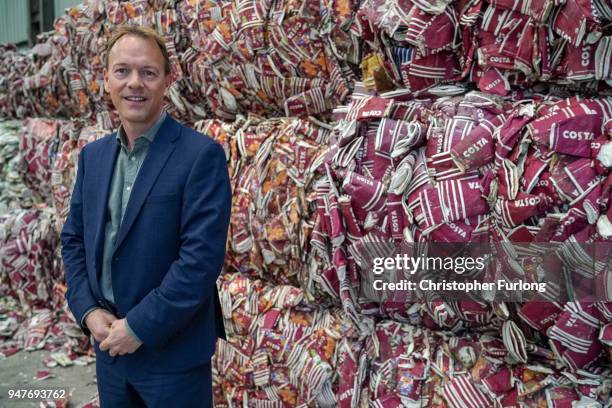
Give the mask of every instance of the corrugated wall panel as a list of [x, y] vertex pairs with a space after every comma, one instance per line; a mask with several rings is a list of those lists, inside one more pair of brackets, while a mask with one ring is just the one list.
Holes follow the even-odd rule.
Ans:
[[28, 2], [21, 0], [17, 1], [13, 0], [0, 0], [0, 43], [5, 43], [10, 42], [15, 43], [19, 43], [23, 41], [28, 41], [29, 37], [29, 15]]
[[81, 3], [83, 1], [79, 0], [55, 0], [54, 6], [55, 8], [55, 18], [57, 18], [64, 14], [65, 10], [66, 9], [77, 5]]

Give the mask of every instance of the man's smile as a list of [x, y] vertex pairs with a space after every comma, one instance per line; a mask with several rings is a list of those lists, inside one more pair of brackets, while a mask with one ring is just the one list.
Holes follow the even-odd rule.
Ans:
[[127, 96], [123, 98], [131, 102], [142, 102], [146, 101], [146, 98], [141, 96]]

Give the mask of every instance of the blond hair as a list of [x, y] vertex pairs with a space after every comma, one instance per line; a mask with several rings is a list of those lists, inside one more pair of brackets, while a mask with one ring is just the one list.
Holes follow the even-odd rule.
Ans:
[[108, 70], [109, 66], [109, 55], [112, 48], [119, 39], [126, 35], [134, 35], [149, 40], [153, 40], [159, 48], [164, 60], [164, 69], [165, 75], [171, 74], [171, 65], [169, 55], [164, 40], [156, 31], [151, 28], [147, 27], [132, 25], [122, 25], [113, 31], [111, 38], [107, 42], [106, 50], [105, 65]]

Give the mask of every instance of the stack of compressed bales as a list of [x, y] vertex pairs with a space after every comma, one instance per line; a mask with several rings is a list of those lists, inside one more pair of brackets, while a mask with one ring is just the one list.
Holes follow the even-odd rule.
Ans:
[[248, 112], [260, 115], [283, 116], [303, 116], [327, 112], [350, 93], [350, 82], [354, 77], [347, 63], [350, 55], [358, 51], [348, 32], [353, 15], [352, 11], [355, 6], [350, 0], [334, 3], [321, 3], [312, 1], [242, 2], [217, 3], [213, 2], [181, 2], [178, 8], [184, 27], [190, 27], [188, 34], [192, 48], [182, 56], [188, 59], [187, 72], [200, 88], [213, 113], [223, 119], [233, 119], [236, 113]]
[[357, 63], [358, 46], [348, 33], [355, 5], [348, 1], [331, 4], [282, 2], [268, 3], [218, 3], [200, 0], [164, 2], [88, 0], [56, 20], [54, 32], [45, 35], [31, 52], [20, 52], [8, 46], [4, 47], [0, 75], [0, 103], [2, 115], [6, 117], [42, 116], [87, 118], [105, 128], [116, 122], [111, 103], [103, 94], [103, 72], [106, 53], [104, 46], [114, 27], [123, 24], [135, 24], [155, 27], [165, 40], [170, 56], [175, 81], [168, 92], [168, 110], [176, 117], [190, 123], [213, 115], [232, 120], [237, 113], [255, 113], [267, 116], [316, 114], [327, 112], [349, 95], [354, 76], [347, 62], [350, 58]]
[[364, 57], [361, 62], [362, 79], [368, 87], [381, 93], [402, 88], [401, 93], [417, 93], [438, 83], [449, 83], [464, 80], [474, 83], [481, 91], [502, 95], [508, 95], [513, 88], [523, 89], [544, 82], [557, 86], [591, 92], [609, 92], [610, 68], [608, 25], [612, 19], [612, 8], [606, 2], [591, 0], [572, 2], [550, 0], [430, 1], [410, 1], [391, 5], [381, 0], [366, 0], [360, 5], [352, 31], [356, 31], [367, 46], [363, 49]]
[[[501, 339], [514, 364], [531, 362], [545, 352], [549, 368], [561, 368], [571, 377], [564, 385], [577, 387], [581, 382], [570, 374], [584, 370], [609, 376], [607, 349], [610, 343], [610, 303], [606, 293], [592, 289], [592, 282], [607, 281], [610, 271], [607, 243], [610, 236], [609, 203], [610, 136], [611, 101], [605, 98], [586, 99], [533, 95], [518, 100], [474, 92], [439, 98], [424, 94], [418, 99], [398, 101], [364, 93], [353, 95], [351, 105], [336, 109], [338, 120], [325, 165], [330, 171], [317, 185], [317, 212], [312, 244], [315, 255], [326, 261], [330, 269], [322, 268], [329, 293], [342, 302], [344, 312], [357, 323], [363, 314], [393, 318], [438, 330], [449, 330], [459, 336], [467, 330], [485, 330]], [[535, 258], [510, 258], [500, 251], [493, 268], [498, 276], [530, 279], [538, 259], [554, 260], [566, 282], [551, 280], [549, 292], [527, 302], [489, 303], [483, 291], [476, 300], [454, 299], [442, 292], [424, 291], [417, 300], [392, 291], [372, 296], [372, 270], [366, 266], [364, 253], [375, 253], [383, 244], [412, 243], [483, 243], [494, 249], [500, 241], [511, 245], [540, 244]], [[591, 282], [590, 291], [579, 293], [586, 273]], [[567, 291], [579, 294], [577, 301], [565, 302]], [[580, 244], [600, 243], [599, 254]]]
[[[479, 407], [546, 406], [550, 407], [571, 406], [601, 406], [609, 401], [612, 382], [609, 369], [591, 372], [574, 373], [558, 367], [551, 352], [521, 338], [504, 335], [503, 339], [486, 333], [468, 333], [457, 336], [391, 320], [385, 320], [378, 323], [372, 335], [367, 339], [364, 353], [368, 357], [370, 369], [368, 381], [362, 392], [370, 394], [368, 400], [376, 406], [387, 407], [417, 406], [440, 407]], [[518, 360], [513, 347], [520, 342], [529, 350], [529, 363]], [[512, 322], [507, 322], [506, 327], [512, 327]]]
[[43, 348], [56, 353], [55, 359], [61, 359], [63, 364], [71, 364], [75, 361], [85, 364], [89, 361], [86, 357], [79, 357], [89, 353], [89, 339], [83, 335], [66, 306], [64, 297], [65, 289], [61, 264], [56, 260], [59, 249], [59, 238], [55, 229], [55, 211], [50, 208], [33, 208], [31, 209], [14, 209], [0, 216], [0, 296], [3, 300], [0, 309], [0, 320], [2, 328], [0, 335], [0, 353], [6, 356], [21, 350], [31, 351]]
[[609, 24], [612, 20], [612, 9], [606, 2], [591, 0], [577, 2], [512, 0], [412, 1], [389, 4], [383, 0], [343, 1], [329, 3], [281, 1], [271, 2], [220, 2], [200, 0], [166, 1], [117, 1], [87, 0], [56, 21], [54, 32], [42, 36], [32, 52], [24, 53], [4, 45], [0, 75], [0, 110], [3, 116], [54, 116], [87, 118], [107, 128], [117, 120], [103, 91], [104, 45], [114, 27], [125, 23], [152, 26], [164, 37], [170, 54], [175, 81], [168, 94], [168, 108], [172, 114], [191, 124], [212, 115], [231, 121], [238, 115], [251, 113], [270, 117], [324, 115], [347, 98], [359, 73], [366, 86], [379, 92], [417, 93], [440, 83], [472, 82], [483, 92], [507, 95], [514, 88], [524, 88], [544, 83], [557, 87], [594, 92], [608, 92], [611, 78]]
[[[220, 141], [227, 154], [234, 193], [226, 270], [220, 284], [229, 342], [220, 342], [215, 359], [215, 401], [220, 405], [277, 406], [443, 406], [463, 407], [563, 405], [596, 406], [609, 400], [612, 323], [605, 249], [612, 232], [610, 203], [612, 112], [609, 94], [612, 8], [604, 1], [511, 0], [314, 2], [116, 1], [88, 0], [82, 7], [70, 9], [32, 51], [25, 54], [4, 46], [0, 66], [0, 116], [78, 116], [92, 127], [81, 131], [82, 125], [32, 119], [22, 140], [28, 186], [54, 206], [58, 228], [65, 216], [78, 148], [117, 125], [117, 118], [102, 90], [103, 44], [116, 24], [131, 23], [153, 26], [165, 37], [176, 79], [166, 98], [168, 112]], [[438, 243], [484, 243], [497, 252], [494, 276], [537, 279], [543, 265], [556, 265], [561, 273], [542, 297], [514, 302], [491, 301], [484, 292], [469, 300], [454, 300], [445, 292], [427, 292], [410, 299], [398, 293], [373, 294], [366, 256], [391, 244]], [[1, 331], [34, 349], [53, 327], [48, 318], [48, 306], [41, 304], [18, 335], [15, 316], [8, 312]], [[65, 289], [57, 279], [46, 289], [51, 305]], [[598, 291], [581, 292], [584, 279], [597, 283]], [[532, 258], [517, 258], [527, 243]], [[85, 350], [75, 336], [70, 350]], [[568, 293], [580, 295], [578, 299], [567, 303]], [[6, 278], [1, 289], [13, 290]], [[589, 98], [570, 94], [582, 90]]]
[[49, 364], [58, 364], [88, 363], [86, 355], [90, 352], [89, 339], [84, 336], [67, 308], [65, 301], [65, 288], [62, 265], [60, 260], [59, 231], [63, 222], [75, 171], [76, 157], [80, 147], [101, 135], [103, 131], [92, 126], [83, 128], [81, 122], [46, 119], [29, 119], [24, 122], [2, 122], [5, 165], [3, 165], [4, 183], [8, 188], [2, 190], [2, 200], [11, 204], [0, 215], [0, 290], [5, 302], [0, 318], [3, 324], [1, 348], [5, 356], [20, 350], [33, 350], [44, 348], [54, 352]]
[[302, 291], [292, 286], [284, 285], [273, 285], [239, 274], [224, 274], [220, 280], [221, 297], [228, 342], [218, 342], [216, 354], [213, 358], [215, 406], [312, 406], [331, 407], [336, 406], [337, 397], [348, 388], [352, 389], [355, 377], [350, 371], [344, 376], [339, 375], [337, 370], [347, 358], [346, 347], [358, 345], [358, 331], [343, 315], [339, 309], [316, 309], [305, 304]]
[[46, 208], [42, 209], [17, 209], [1, 215], [0, 225], [2, 225], [0, 238], [2, 245], [0, 250], [2, 286], [3, 296], [9, 296], [18, 299], [24, 311], [30, 311], [34, 309], [43, 307], [51, 299], [52, 285], [56, 272], [53, 268], [52, 253], [58, 243], [57, 235], [53, 228], [53, 210]]
[[32, 192], [24, 183], [21, 176], [22, 158], [19, 153], [19, 136], [22, 131], [23, 122], [19, 121], [6, 121], [0, 123], [0, 214], [19, 208], [28, 208], [32, 207], [34, 199]]
[[260, 277], [270, 282], [301, 287], [311, 300], [316, 296], [316, 283], [311, 281], [307, 267], [308, 249], [312, 227], [312, 216], [314, 192], [312, 187], [315, 179], [321, 176], [318, 169], [330, 132], [329, 127], [317, 122], [293, 118], [273, 120], [263, 120], [252, 117], [231, 126], [215, 120], [197, 122], [196, 128], [209, 135], [226, 147], [233, 187], [232, 211], [226, 267], [228, 271], [237, 271], [253, 277]]

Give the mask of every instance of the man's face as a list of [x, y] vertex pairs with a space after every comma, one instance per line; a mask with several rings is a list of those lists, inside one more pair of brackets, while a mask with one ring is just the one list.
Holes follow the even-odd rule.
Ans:
[[161, 113], [165, 91], [171, 83], [171, 76], [164, 73], [164, 61], [163, 56], [154, 40], [145, 39], [135, 35], [127, 34], [119, 39], [110, 50], [108, 58], [108, 66], [104, 71], [104, 82], [106, 91], [110, 94], [111, 99], [123, 123], [145, 129], [153, 125]]

